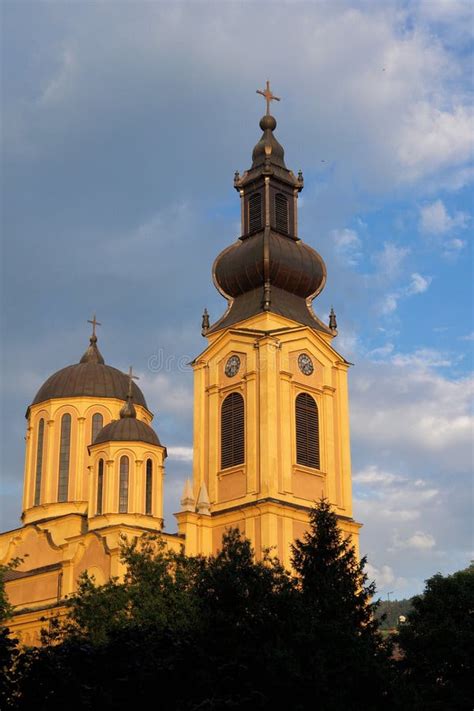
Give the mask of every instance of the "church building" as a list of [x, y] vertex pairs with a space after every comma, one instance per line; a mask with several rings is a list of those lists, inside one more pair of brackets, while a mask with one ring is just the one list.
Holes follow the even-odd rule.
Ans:
[[44, 382], [27, 409], [24, 485], [21, 527], [0, 535], [0, 565], [20, 556], [22, 564], [7, 573], [6, 592], [16, 612], [8, 626], [25, 644], [37, 644], [44, 621], [64, 610], [64, 599], [75, 591], [79, 574], [87, 570], [99, 584], [124, 573], [119, 544], [124, 534], [130, 540], [145, 533], [161, 533], [168, 546], [191, 555], [216, 553], [226, 528], [237, 527], [251, 540], [257, 557], [269, 546], [286, 567], [290, 567], [290, 544], [304, 533], [312, 504], [324, 495], [336, 510], [341, 530], [357, 544], [359, 525], [352, 518], [351, 472], [347, 372], [350, 364], [335, 350], [336, 318], [332, 309], [328, 326], [313, 312], [312, 303], [326, 284], [326, 266], [321, 256], [298, 236], [298, 197], [304, 184], [301, 172], [296, 175], [286, 167], [283, 148], [275, 137], [276, 120], [269, 112], [273, 97], [268, 84], [263, 93], [268, 108], [260, 123], [262, 135], [253, 150], [251, 168], [233, 178], [241, 203], [241, 236], [218, 255], [211, 270], [215, 285], [228, 304], [222, 316], [212, 324], [205, 310], [201, 330], [207, 346], [193, 361], [194, 379], [193, 473], [176, 505], [177, 533], [163, 532], [163, 494], [166, 448], [152, 426], [153, 416], [130, 368], [128, 375], [107, 364], [98, 347], [94, 315], [89, 346], [77, 363], [61, 368]]

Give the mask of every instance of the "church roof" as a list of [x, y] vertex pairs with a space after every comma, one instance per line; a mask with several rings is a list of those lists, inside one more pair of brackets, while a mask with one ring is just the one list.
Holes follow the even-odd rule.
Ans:
[[130, 442], [134, 441], [143, 442], [158, 446], [161, 446], [158, 436], [151, 426], [144, 422], [133, 417], [121, 417], [121, 419], [113, 421], [100, 430], [93, 443], [94, 445], [111, 441]]
[[[50, 376], [38, 391], [32, 403], [34, 405], [55, 398], [87, 397], [102, 398], [114, 398], [126, 401], [129, 385], [129, 379], [126, 374], [115, 368], [106, 364], [97, 346], [97, 338], [94, 333], [90, 339], [90, 344], [79, 363], [67, 366]], [[138, 386], [132, 383], [134, 402], [148, 409], [144, 395]]]

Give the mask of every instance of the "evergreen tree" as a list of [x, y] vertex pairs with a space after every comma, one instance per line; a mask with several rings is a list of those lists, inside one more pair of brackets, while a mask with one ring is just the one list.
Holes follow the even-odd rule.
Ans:
[[299, 580], [299, 618], [297, 644], [302, 665], [299, 689], [300, 709], [310, 708], [310, 701], [317, 692], [318, 707], [322, 709], [376, 709], [390, 704], [390, 669], [388, 661], [389, 650], [384, 644], [378, 630], [378, 623], [374, 615], [377, 604], [372, 602], [376, 584], [369, 581], [364, 570], [366, 558], [358, 559], [354, 548], [339, 528], [336, 515], [327, 500], [321, 499], [311, 511], [309, 530], [292, 547], [292, 561]]

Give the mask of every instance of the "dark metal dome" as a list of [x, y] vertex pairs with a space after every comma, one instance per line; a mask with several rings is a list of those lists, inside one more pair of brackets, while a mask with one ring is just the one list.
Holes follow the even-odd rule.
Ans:
[[[323, 260], [317, 252], [304, 242], [294, 240], [271, 231], [265, 235], [263, 231], [253, 237], [243, 240], [238, 240], [219, 255], [214, 266], [214, 277], [216, 285], [225, 296], [235, 298], [258, 287], [263, 287], [266, 280], [273, 286], [304, 298], [313, 297], [322, 290], [325, 282], [326, 272]], [[268, 266], [268, 275], [265, 274], [265, 262]]]
[[155, 431], [146, 423], [133, 417], [121, 417], [121, 419], [113, 421], [104, 427], [97, 435], [93, 443], [94, 445], [107, 442], [116, 441], [124, 442], [137, 441], [143, 442], [158, 446], [162, 446]]
[[[126, 401], [129, 388], [129, 379], [127, 375], [119, 370], [106, 364], [96, 345], [97, 338], [92, 335], [89, 347], [82, 357], [79, 363], [67, 366], [50, 376], [38, 391], [32, 403], [34, 405], [55, 398], [87, 397], [102, 398], [114, 398]], [[144, 395], [137, 385], [132, 383], [132, 392], [135, 403], [148, 409]]]

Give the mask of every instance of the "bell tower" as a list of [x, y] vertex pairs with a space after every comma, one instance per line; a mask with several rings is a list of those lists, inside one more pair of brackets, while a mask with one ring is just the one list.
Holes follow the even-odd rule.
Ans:
[[250, 538], [257, 555], [270, 546], [286, 566], [290, 564], [290, 544], [305, 531], [311, 506], [322, 496], [327, 497], [338, 513], [341, 529], [357, 541], [359, 525], [352, 518], [351, 476], [347, 374], [349, 364], [331, 345], [337, 333], [333, 310], [327, 327], [312, 310], [312, 300], [325, 288], [326, 268], [322, 257], [298, 237], [297, 200], [304, 183], [301, 171], [296, 175], [286, 167], [283, 148], [275, 137], [276, 120], [270, 113], [270, 102], [279, 99], [272, 94], [268, 81], [265, 91], [258, 91], [267, 101], [267, 112], [259, 122], [263, 134], [253, 150], [251, 169], [234, 175], [234, 185], [241, 199], [241, 237], [218, 255], [213, 266], [214, 284], [227, 301], [227, 311], [212, 325], [205, 311], [202, 331], [209, 344], [194, 361], [194, 446], [193, 483], [187, 481], [178, 518], [179, 531], [186, 536], [186, 553], [210, 553], [219, 548], [226, 527], [238, 527]]

